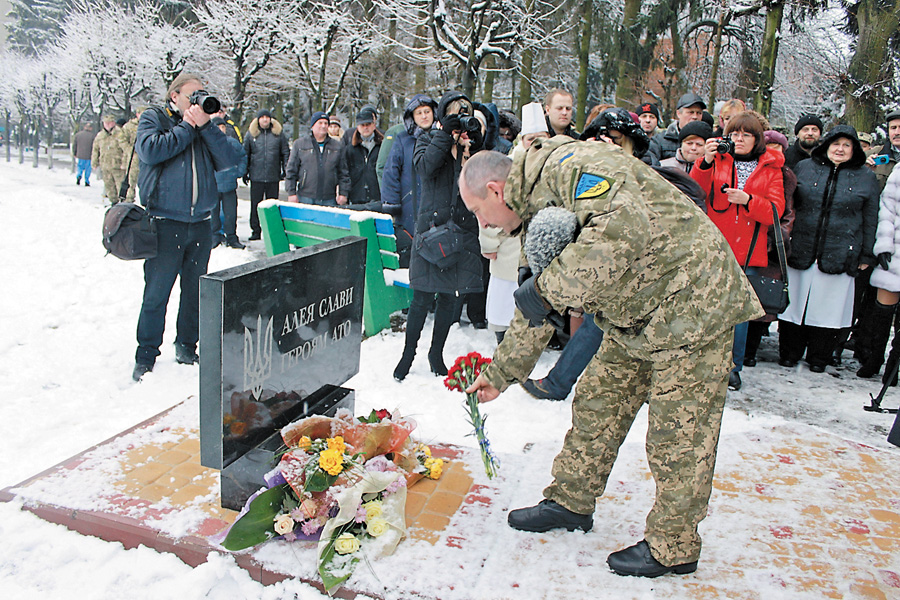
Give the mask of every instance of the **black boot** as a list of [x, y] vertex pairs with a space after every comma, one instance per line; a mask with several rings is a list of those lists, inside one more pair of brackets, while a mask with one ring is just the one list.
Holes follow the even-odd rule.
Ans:
[[860, 325], [858, 343], [869, 346], [864, 353], [868, 358], [857, 372], [857, 376], [863, 378], [875, 377], [879, 372], [884, 360], [885, 349], [889, 338], [894, 315], [895, 305], [884, 305], [876, 301], [873, 310], [862, 315]]
[[431, 301], [431, 295], [415, 292], [407, 316], [405, 343], [403, 354], [393, 373], [393, 377], [398, 381], [403, 381], [407, 375], [415, 357], [417, 345], [428, 313], [428, 307]]
[[428, 355], [431, 372], [438, 376], [446, 376], [449, 372], [443, 361], [443, 349], [455, 316], [454, 312], [455, 298], [447, 294], [439, 294], [436, 310], [435, 311], [431, 346]]

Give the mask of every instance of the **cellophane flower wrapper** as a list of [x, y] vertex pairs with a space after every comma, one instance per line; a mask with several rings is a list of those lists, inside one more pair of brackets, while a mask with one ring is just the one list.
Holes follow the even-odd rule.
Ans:
[[390, 527], [388, 531], [377, 538], [365, 539], [359, 551], [352, 554], [340, 555], [333, 552], [334, 542], [338, 529], [354, 520], [364, 494], [376, 494], [383, 491], [392, 483], [402, 475], [394, 470], [385, 472], [366, 472], [357, 483], [338, 492], [335, 497], [339, 508], [337, 515], [327, 521], [321, 533], [317, 549], [319, 572], [326, 590], [330, 595], [352, 574], [353, 568], [360, 558], [359, 553], [363, 552], [373, 558], [392, 554], [397, 545], [406, 534], [405, 510], [406, 496], [406, 487], [402, 486], [382, 500], [383, 511], [382, 516]]

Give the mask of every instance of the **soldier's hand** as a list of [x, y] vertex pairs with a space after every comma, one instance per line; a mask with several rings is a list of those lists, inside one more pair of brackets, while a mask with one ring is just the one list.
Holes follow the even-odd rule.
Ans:
[[479, 374], [475, 381], [464, 391], [467, 393], [475, 393], [477, 399], [480, 403], [492, 401], [498, 397], [500, 393], [500, 391], [489, 383], [488, 383], [483, 374]]
[[520, 266], [518, 269], [518, 275], [517, 284], [520, 286], [527, 280], [533, 276], [533, 272], [531, 267], [527, 266]]
[[522, 284], [514, 293], [514, 300], [516, 306], [528, 320], [531, 327], [539, 327], [543, 324], [552, 310], [552, 306], [548, 305], [541, 295], [539, 290], [536, 284], [537, 278], [531, 277]]

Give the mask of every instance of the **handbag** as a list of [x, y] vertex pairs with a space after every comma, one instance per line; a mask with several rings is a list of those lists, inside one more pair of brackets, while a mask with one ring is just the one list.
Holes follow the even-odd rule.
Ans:
[[454, 266], [459, 260], [462, 254], [464, 230], [451, 217], [449, 221], [440, 225], [434, 225], [426, 232], [416, 237], [415, 244], [418, 255], [422, 258], [440, 269], [444, 269]]
[[743, 269], [755, 292], [766, 313], [772, 315], [776, 315], [784, 312], [789, 304], [788, 281], [784, 244], [778, 215], [774, 203], [770, 203], [774, 215], [773, 225], [775, 236], [776, 247], [782, 279], [777, 279], [758, 274], [746, 273], [747, 268], [759, 235], [761, 224], [757, 222]]
[[103, 245], [109, 253], [123, 260], [137, 260], [157, 257], [158, 243], [156, 227], [148, 211], [135, 203], [119, 202], [108, 209], [104, 217], [103, 230]]

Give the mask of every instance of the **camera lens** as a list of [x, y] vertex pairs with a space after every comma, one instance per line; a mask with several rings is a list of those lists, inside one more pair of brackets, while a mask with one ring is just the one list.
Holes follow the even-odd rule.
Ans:
[[720, 154], [726, 154], [730, 152], [734, 149], [734, 144], [731, 140], [726, 138], [723, 138], [718, 141], [716, 148], [716, 152]]
[[199, 105], [206, 114], [216, 114], [221, 108], [221, 102], [215, 97], [210, 95], [204, 90], [197, 90], [191, 94], [190, 99], [191, 104]]

